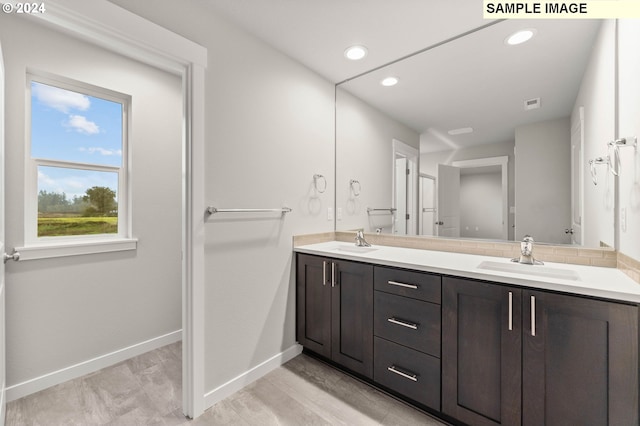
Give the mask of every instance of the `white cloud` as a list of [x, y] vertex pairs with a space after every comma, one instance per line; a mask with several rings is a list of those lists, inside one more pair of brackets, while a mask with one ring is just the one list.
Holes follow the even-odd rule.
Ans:
[[86, 117], [78, 115], [70, 115], [66, 126], [74, 129], [78, 132], [90, 135], [99, 133], [101, 128], [95, 123], [86, 119]]
[[90, 100], [87, 96], [74, 92], [47, 85], [37, 83], [32, 85], [32, 93], [40, 103], [67, 114], [72, 109], [83, 111], [87, 110], [91, 104]]
[[50, 192], [61, 193], [65, 193], [69, 199], [75, 196], [83, 196], [85, 192], [86, 188], [88, 188], [87, 183], [81, 181], [79, 177], [75, 176], [71, 176], [60, 179], [55, 179], [39, 170], [38, 171], [38, 186], [39, 190], [44, 190]]
[[86, 152], [90, 154], [99, 153], [100, 155], [107, 156], [121, 156], [122, 154], [122, 150], [111, 150], [99, 147], [90, 147], [88, 148], [82, 147], [78, 149], [82, 152]]
[[56, 183], [56, 181], [44, 173], [42, 171], [38, 170], [38, 181], [39, 187], [44, 187], [42, 186], [49, 187], [53, 187]]

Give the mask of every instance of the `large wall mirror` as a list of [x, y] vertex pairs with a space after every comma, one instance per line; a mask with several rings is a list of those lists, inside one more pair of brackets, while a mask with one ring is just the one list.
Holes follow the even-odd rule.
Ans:
[[[336, 85], [336, 230], [364, 229], [369, 232], [498, 240], [519, 240], [528, 233], [541, 242], [590, 246], [614, 246], [614, 180], [605, 168], [597, 167], [597, 185], [593, 185], [588, 160], [607, 153], [594, 151], [614, 137], [615, 49], [615, 22], [603, 20], [506, 20], [490, 24], [383, 67]], [[528, 42], [511, 46], [506, 39], [521, 29], [531, 30], [534, 36]], [[387, 76], [399, 79], [394, 87], [380, 84]]]

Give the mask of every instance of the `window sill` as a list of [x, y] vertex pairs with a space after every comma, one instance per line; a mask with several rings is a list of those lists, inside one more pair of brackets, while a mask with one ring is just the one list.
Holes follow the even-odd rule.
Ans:
[[117, 239], [109, 239], [86, 241], [77, 240], [66, 242], [51, 242], [28, 245], [21, 247], [16, 247], [15, 250], [20, 253], [20, 261], [43, 259], [50, 258], [103, 253], [132, 250], [136, 250], [138, 240], [131, 238], [119, 238]]

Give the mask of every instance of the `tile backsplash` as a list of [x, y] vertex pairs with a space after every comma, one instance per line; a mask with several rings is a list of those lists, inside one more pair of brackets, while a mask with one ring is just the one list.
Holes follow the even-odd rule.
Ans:
[[618, 253], [618, 258], [617, 267], [623, 272], [629, 276], [636, 281], [640, 283], [640, 261], [632, 258], [622, 253]]
[[[365, 234], [367, 241], [374, 245], [381, 245], [471, 254], [509, 258], [519, 257], [520, 253], [520, 242], [498, 242], [425, 237], [397, 236], [386, 234]], [[592, 248], [552, 245], [537, 243], [534, 247], [533, 255], [535, 259], [551, 262], [618, 268], [640, 284], [640, 261], [618, 252], [608, 247]], [[331, 241], [354, 242], [355, 232], [340, 231], [317, 234], [294, 236], [294, 246]]]

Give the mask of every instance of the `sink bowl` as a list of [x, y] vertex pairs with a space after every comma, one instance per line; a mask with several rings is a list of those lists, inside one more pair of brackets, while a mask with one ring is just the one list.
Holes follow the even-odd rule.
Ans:
[[348, 252], [353, 253], [367, 253], [372, 252], [378, 250], [378, 248], [372, 247], [363, 247], [352, 245], [343, 245], [335, 247], [332, 250]]
[[528, 265], [511, 262], [510, 263], [504, 262], [483, 261], [476, 267], [479, 269], [512, 273], [549, 278], [561, 279], [577, 281], [581, 280], [579, 274], [575, 271], [569, 269], [565, 269], [545, 266], [543, 265]]

